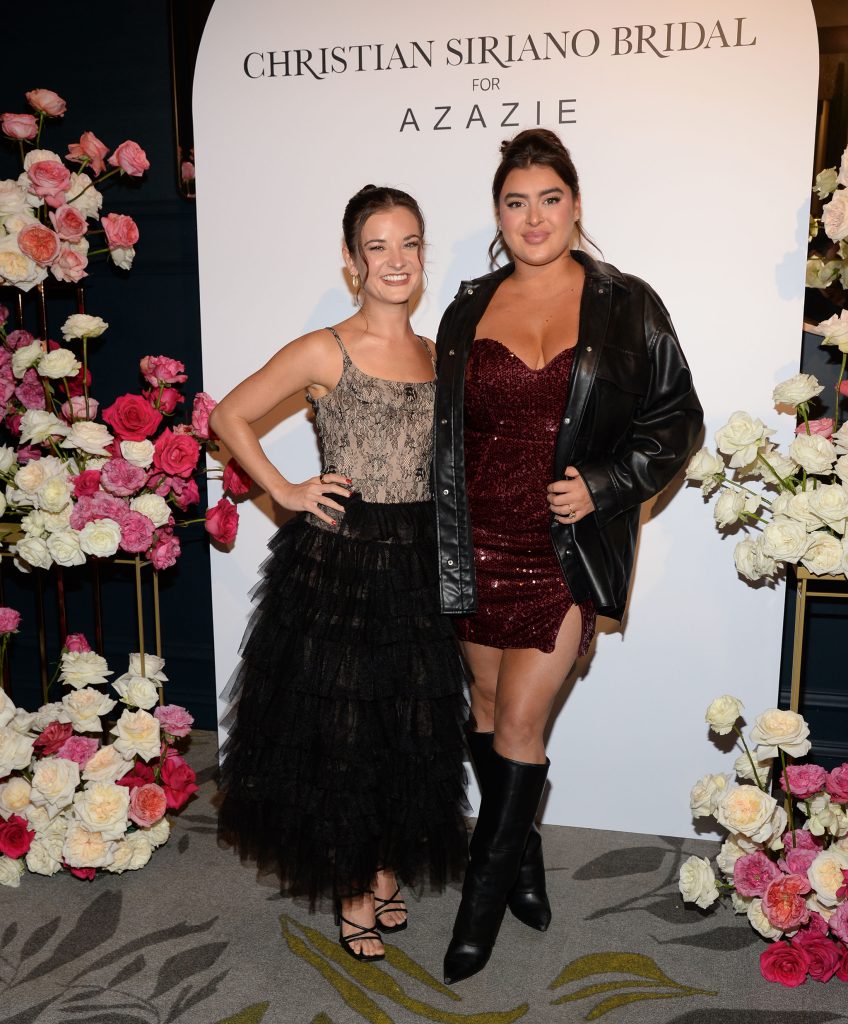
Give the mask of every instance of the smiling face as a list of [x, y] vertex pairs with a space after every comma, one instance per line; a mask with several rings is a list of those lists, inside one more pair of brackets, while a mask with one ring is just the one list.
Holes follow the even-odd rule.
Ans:
[[373, 214], [364, 222], [353, 255], [345, 246], [344, 255], [349, 272], [360, 276], [365, 296], [379, 301], [406, 302], [420, 288], [423, 270], [423, 242], [419, 220], [409, 208], [394, 205]]
[[505, 179], [498, 202], [497, 215], [503, 238], [515, 261], [532, 266], [543, 266], [556, 260], [569, 250], [580, 213], [580, 200], [552, 168], [544, 165], [532, 165], [526, 168], [512, 169]]

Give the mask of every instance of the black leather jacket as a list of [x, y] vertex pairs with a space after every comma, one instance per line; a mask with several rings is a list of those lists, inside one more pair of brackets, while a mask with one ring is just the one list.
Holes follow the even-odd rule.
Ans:
[[[640, 504], [661, 490], [683, 465], [699, 433], [703, 417], [686, 362], [664, 305], [647, 284], [577, 250], [573, 255], [586, 269], [580, 309], [579, 337], [569, 391], [558, 434], [551, 478], [560, 477], [569, 464], [578, 468], [594, 502], [596, 511], [571, 526], [551, 521], [551, 540], [571, 592], [577, 603], [592, 597], [600, 613], [622, 619], [635, 553]], [[463, 411], [466, 362], [477, 326], [497, 287], [515, 268], [510, 264], [484, 277], [464, 282], [442, 318], [437, 337], [438, 376], [434, 441], [434, 476], [442, 611], [462, 615], [477, 609], [473, 554], [464, 472]]]

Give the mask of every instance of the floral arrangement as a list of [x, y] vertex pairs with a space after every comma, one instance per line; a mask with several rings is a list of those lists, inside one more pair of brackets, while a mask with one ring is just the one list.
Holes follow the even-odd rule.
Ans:
[[[102, 318], [78, 312], [67, 318], [61, 329], [64, 346], [21, 329], [9, 330], [9, 310], [0, 305], [0, 405], [4, 424], [17, 443], [0, 447], [0, 514], [18, 518], [24, 535], [13, 547], [19, 569], [80, 565], [89, 557], [111, 557], [119, 551], [147, 558], [157, 570], [173, 566], [181, 551], [173, 527], [203, 521], [212, 538], [226, 545], [234, 542], [238, 524], [238, 508], [225, 496], [200, 519], [175, 520], [174, 511], [185, 513], [200, 502], [197, 480], [202, 472], [201, 451], [216, 449], [207, 422], [215, 401], [203, 391], [194, 397], [189, 422], [176, 422], [185, 398], [179, 387], [187, 380], [184, 363], [164, 355], [146, 355], [139, 364], [145, 387], [122, 395], [104, 410], [90, 392], [89, 342], [101, 337], [109, 326]], [[103, 252], [124, 270], [131, 266], [140, 232], [131, 218], [117, 213], [100, 217], [103, 196], [94, 186], [117, 174], [141, 177], [150, 165], [142, 148], [130, 139], [112, 151], [90, 131], [69, 147], [65, 159], [80, 166], [73, 173], [56, 153], [39, 148], [45, 119], [64, 116], [66, 103], [52, 90], [37, 89], [25, 94], [36, 114], [2, 114], [2, 132], [19, 145], [24, 169], [18, 179], [0, 181], [0, 283], [26, 291], [42, 283], [49, 272], [59, 281], [77, 282], [87, 274], [88, 257]], [[246, 494], [252, 483], [232, 460], [223, 472], [224, 487], [232, 497]], [[100, 231], [105, 235], [105, 248], [90, 251], [88, 237]], [[100, 229], [92, 229], [88, 221], [99, 217]]]
[[[194, 772], [176, 750], [176, 741], [189, 735], [194, 718], [179, 705], [158, 706], [159, 690], [165, 680], [163, 659], [147, 654], [131, 654], [128, 670], [111, 685], [125, 708], [109, 730], [104, 730], [103, 720], [119, 703], [102, 691], [112, 674], [104, 658], [92, 651], [83, 634], [70, 634], [63, 648], [57, 676], [68, 690], [62, 698], [30, 713], [16, 707], [0, 688], [0, 885], [18, 887], [25, 870], [48, 876], [64, 870], [89, 881], [99, 871], [119, 873], [144, 867], [155, 849], [167, 841], [171, 828], [165, 813], [181, 809], [197, 789]], [[0, 608], [3, 649], [21, 619], [15, 609]]]
[[[810, 215], [809, 240], [814, 243], [808, 258], [806, 268], [806, 287], [824, 289], [836, 284], [848, 290], [848, 148], [841, 156], [840, 168], [828, 168], [818, 173], [812, 190], [820, 201], [825, 201], [819, 217]], [[820, 245], [822, 232], [828, 240], [824, 246]], [[822, 253], [815, 250], [822, 248]]]
[[[738, 783], [731, 774], [707, 774], [691, 790], [690, 804], [694, 817], [712, 816], [728, 833], [716, 860], [720, 881], [708, 859], [691, 856], [680, 867], [679, 888], [684, 900], [705, 909], [729, 893], [735, 913], [746, 915], [753, 928], [772, 944], [760, 954], [760, 970], [765, 979], [795, 988], [809, 977], [824, 983], [834, 977], [848, 982], [848, 763], [828, 771], [815, 764], [787, 764], [787, 758], [803, 757], [810, 751], [809, 728], [803, 718], [790, 710], [768, 709], [757, 718], [747, 744], [739, 724], [743, 706], [737, 697], [726, 695], [715, 699], [706, 710], [706, 722], [717, 735], [737, 734], [742, 749], [733, 766]], [[780, 767], [780, 783], [788, 799], [785, 808], [768, 791], [776, 758]]]

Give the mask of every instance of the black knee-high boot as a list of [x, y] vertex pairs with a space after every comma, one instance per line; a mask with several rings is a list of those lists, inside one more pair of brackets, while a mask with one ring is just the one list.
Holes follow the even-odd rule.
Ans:
[[[541, 835], [534, 821], [531, 826], [523, 852], [517, 878], [507, 897], [507, 906], [515, 917], [530, 927], [540, 931], [546, 931], [550, 924], [552, 916], [551, 907], [547, 896]], [[494, 734], [490, 732], [482, 733], [468, 730], [467, 742], [476, 771], [481, 793], [488, 787], [492, 759]]]
[[493, 750], [488, 786], [482, 795], [480, 811], [470, 845], [470, 860], [463, 885], [462, 898], [444, 965], [446, 983], [457, 982], [480, 971], [489, 959], [506, 906], [507, 895], [516, 880], [530, 827], [534, 819], [550, 764], [528, 764], [504, 758]]

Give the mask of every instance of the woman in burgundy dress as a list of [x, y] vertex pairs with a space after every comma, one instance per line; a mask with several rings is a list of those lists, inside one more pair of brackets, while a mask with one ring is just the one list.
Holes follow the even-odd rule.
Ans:
[[553, 132], [530, 128], [504, 144], [492, 191], [498, 228], [489, 256], [505, 252], [512, 261], [485, 277], [463, 284], [439, 326], [435, 464], [442, 611], [458, 615], [458, 630], [472, 675], [472, 727], [467, 738], [483, 794], [460, 906], [445, 964], [446, 981], [457, 981], [478, 972], [489, 959], [505, 907], [528, 925], [544, 932], [550, 922], [540, 838], [534, 819], [548, 770], [543, 735], [555, 699], [576, 657], [585, 652], [594, 632], [596, 611], [621, 619], [634, 556], [640, 504], [667, 484], [690, 452], [703, 418], [682, 353], [662, 302], [646, 284], [571, 247], [582, 242], [578, 178], [567, 150]]

